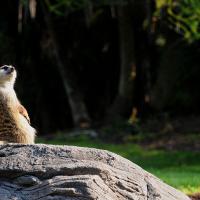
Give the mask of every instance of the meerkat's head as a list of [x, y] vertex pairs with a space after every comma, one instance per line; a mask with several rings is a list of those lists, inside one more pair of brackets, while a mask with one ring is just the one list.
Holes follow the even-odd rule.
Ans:
[[0, 69], [0, 87], [7, 87], [5, 86], [13, 87], [16, 79], [17, 73], [14, 67], [10, 65], [3, 65], [5, 66], [1, 66]]

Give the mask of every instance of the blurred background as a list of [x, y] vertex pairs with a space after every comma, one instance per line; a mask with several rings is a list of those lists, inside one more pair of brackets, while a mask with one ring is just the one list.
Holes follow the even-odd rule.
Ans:
[[[200, 0], [194, 0], [39, 0], [8, 0], [1, 2], [0, 13], [0, 63], [14, 65], [18, 71], [18, 79], [16, 85], [17, 94], [28, 111], [33, 125], [38, 131], [38, 141], [47, 143], [66, 144], [71, 136], [75, 136], [76, 140], [71, 138], [73, 144], [79, 145], [77, 138], [83, 135], [89, 135], [89, 139], [80, 139], [84, 147], [91, 143], [93, 147], [105, 148], [114, 151], [138, 163], [149, 170], [157, 168], [153, 172], [176, 187], [181, 188], [187, 188], [187, 191], [197, 191], [200, 185], [199, 168], [200, 164], [197, 158], [200, 147], [200, 77], [200, 63], [199, 59], [200, 49]], [[171, 167], [175, 163], [177, 171], [172, 171], [171, 177], [174, 181], [174, 173], [180, 172], [180, 166], [187, 165], [188, 171], [183, 167], [184, 183], [169, 181], [170, 174], [164, 175], [160, 171], [163, 166]], [[124, 146], [119, 146], [117, 150], [111, 145], [137, 144], [144, 148], [157, 150], [143, 159], [144, 153], [134, 146], [127, 146], [127, 150], [136, 149], [126, 154]], [[170, 152], [166, 158], [165, 153], [157, 153], [158, 148]], [[130, 156], [136, 152], [140, 154], [139, 158]], [[189, 176], [191, 180], [186, 180]]]
[[18, 70], [18, 79], [16, 89], [20, 98], [27, 108], [31, 116], [32, 122], [41, 133], [46, 133], [73, 128], [99, 127], [115, 122], [129, 121], [133, 124], [139, 121], [144, 123], [149, 119], [166, 121], [172, 119], [172, 130], [174, 120], [183, 120], [185, 125], [189, 121], [194, 123], [194, 119], [199, 121], [200, 83], [199, 41], [200, 36], [199, 29], [200, 5], [199, 1], [151, 0], [98, 0], [94, 1], [84, 0], [47, 0], [39, 1], [33, 0], [13, 1], [9, 0], [2, 2], [0, 21], [0, 64], [13, 64]]

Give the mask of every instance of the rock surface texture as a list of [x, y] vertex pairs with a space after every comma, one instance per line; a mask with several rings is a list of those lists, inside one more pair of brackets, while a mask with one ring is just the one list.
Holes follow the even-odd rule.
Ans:
[[189, 197], [167, 185], [135, 164], [113, 153], [106, 151], [94, 149], [69, 146], [64, 146], [42, 145], [43, 144], [33, 145], [6, 144], [0, 146], [0, 200], [81, 200], [168, 200], [189, 200]]

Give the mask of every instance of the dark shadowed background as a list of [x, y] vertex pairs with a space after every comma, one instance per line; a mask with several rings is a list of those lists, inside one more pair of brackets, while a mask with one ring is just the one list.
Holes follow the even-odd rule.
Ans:
[[[194, 127], [198, 131], [200, 107], [199, 106], [200, 96], [199, 27], [199, 14], [200, 6], [198, 1], [146, 0], [108, 0], [104, 1], [74, 0], [45, 0], [41, 1], [31, 0], [18, 1], [9, 0], [1, 2], [0, 13], [0, 64], [13, 64], [18, 69], [18, 77], [16, 85], [16, 90], [20, 99], [29, 112], [34, 126], [43, 134], [50, 133], [60, 130], [66, 130], [72, 128], [80, 128], [99, 127], [128, 121], [132, 126], [139, 125], [149, 129], [148, 121], [153, 119], [157, 128], [162, 121], [163, 128], [180, 129], [182, 125]], [[169, 120], [171, 127], [166, 127]]]

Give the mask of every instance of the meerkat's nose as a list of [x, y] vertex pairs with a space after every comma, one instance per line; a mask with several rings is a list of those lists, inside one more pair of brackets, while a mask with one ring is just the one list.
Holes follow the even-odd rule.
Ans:
[[13, 72], [15, 68], [12, 66], [10, 66], [10, 71]]

